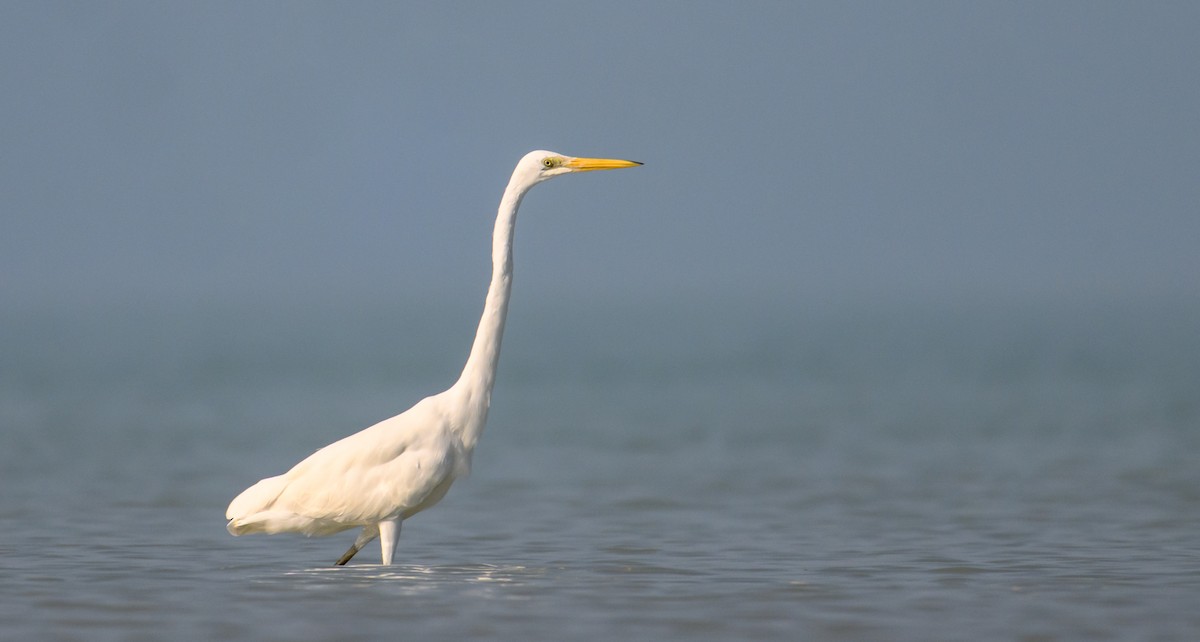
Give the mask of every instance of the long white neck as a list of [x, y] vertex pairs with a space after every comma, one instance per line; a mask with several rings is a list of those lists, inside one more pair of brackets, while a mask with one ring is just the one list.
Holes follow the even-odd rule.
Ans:
[[515, 176], [505, 191], [499, 207], [493, 235], [493, 269], [482, 315], [470, 353], [459, 379], [451, 390], [464, 397], [468, 417], [463, 417], [462, 438], [469, 448], [476, 443], [485, 423], [499, 358], [513, 278], [513, 243], [517, 211], [529, 185], [515, 185]]

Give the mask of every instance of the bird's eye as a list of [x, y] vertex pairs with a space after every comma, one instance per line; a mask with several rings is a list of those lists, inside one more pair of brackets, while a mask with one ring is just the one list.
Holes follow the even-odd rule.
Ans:
[[548, 157], [544, 159], [542, 163], [545, 168], [549, 169], [555, 167], [557, 164], [556, 159]]

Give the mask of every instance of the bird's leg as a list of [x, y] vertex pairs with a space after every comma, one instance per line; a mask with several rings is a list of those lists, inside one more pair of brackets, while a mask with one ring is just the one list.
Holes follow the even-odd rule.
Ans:
[[402, 520], [397, 518], [395, 519], [378, 523], [378, 532], [380, 537], [382, 558], [382, 565], [391, 565], [400, 536]]
[[335, 565], [344, 565], [364, 546], [378, 536], [380, 532], [378, 525], [369, 525], [364, 527], [362, 531], [348, 550], [335, 563]]

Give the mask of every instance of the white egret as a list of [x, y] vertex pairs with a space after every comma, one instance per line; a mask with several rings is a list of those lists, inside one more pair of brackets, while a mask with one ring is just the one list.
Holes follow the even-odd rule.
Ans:
[[487, 419], [513, 278], [513, 240], [516, 216], [521, 201], [530, 188], [546, 179], [577, 172], [634, 167], [641, 163], [612, 159], [578, 158], [547, 151], [533, 151], [519, 161], [501, 198], [493, 236], [493, 270], [482, 317], [467, 361], [457, 382], [444, 392], [423, 399], [407, 411], [319, 449], [284, 474], [263, 479], [238, 495], [227, 508], [228, 529], [231, 534], [298, 532], [310, 536], [324, 536], [361, 526], [362, 532], [336, 564], [343, 565], [371, 540], [380, 538], [383, 565], [392, 564], [403, 520], [439, 502], [456, 479], [468, 475], [472, 454]]

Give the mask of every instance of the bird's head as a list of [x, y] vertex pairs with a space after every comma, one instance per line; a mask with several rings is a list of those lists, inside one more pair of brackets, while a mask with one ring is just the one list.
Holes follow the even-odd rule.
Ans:
[[639, 166], [641, 162], [615, 159], [573, 157], [545, 150], [538, 150], [526, 154], [517, 165], [513, 178], [530, 186], [560, 175], [590, 171], [615, 169]]

